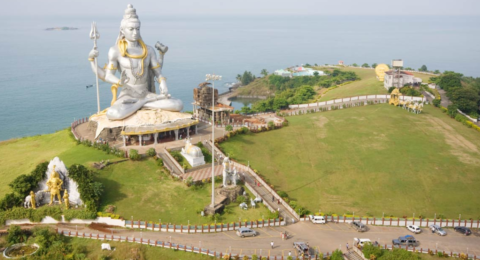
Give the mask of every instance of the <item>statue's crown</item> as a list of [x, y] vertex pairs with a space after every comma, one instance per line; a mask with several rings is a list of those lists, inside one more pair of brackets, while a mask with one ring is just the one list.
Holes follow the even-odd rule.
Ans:
[[123, 17], [125, 19], [134, 18], [138, 18], [138, 15], [136, 13], [136, 9], [133, 8], [133, 5], [129, 4], [128, 4]]

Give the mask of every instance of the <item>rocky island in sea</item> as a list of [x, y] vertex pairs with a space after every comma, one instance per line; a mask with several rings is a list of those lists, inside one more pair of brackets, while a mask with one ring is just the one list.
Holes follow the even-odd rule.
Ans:
[[46, 28], [45, 30], [49, 31], [56, 30], [78, 30], [78, 28], [72, 27], [54, 27], [50, 28]]

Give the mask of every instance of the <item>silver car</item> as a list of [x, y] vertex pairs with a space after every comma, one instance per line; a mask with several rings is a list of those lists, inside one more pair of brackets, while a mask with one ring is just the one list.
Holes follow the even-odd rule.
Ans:
[[437, 233], [438, 235], [445, 236], [447, 233], [444, 229], [437, 225], [433, 224], [431, 225], [429, 225], [430, 230], [431, 228], [432, 233]]
[[237, 236], [241, 237], [244, 238], [242, 237], [252, 236], [256, 236], [256, 232], [253, 230], [249, 228], [241, 227], [243, 228], [239, 228], [236, 232]]

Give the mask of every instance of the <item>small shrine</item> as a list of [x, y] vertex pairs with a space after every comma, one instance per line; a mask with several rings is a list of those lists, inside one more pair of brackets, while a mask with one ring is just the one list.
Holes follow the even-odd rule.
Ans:
[[192, 144], [190, 138], [187, 138], [185, 142], [185, 147], [181, 149], [181, 154], [188, 162], [192, 167], [200, 166], [205, 164], [205, 161], [204, 156], [200, 148]]

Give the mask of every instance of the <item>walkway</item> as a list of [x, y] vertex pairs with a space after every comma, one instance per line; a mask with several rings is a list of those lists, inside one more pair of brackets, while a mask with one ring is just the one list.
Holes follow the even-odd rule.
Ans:
[[[190, 177], [192, 177], [194, 182], [195, 181], [201, 181], [205, 179], [211, 178], [212, 173], [212, 169], [211, 165], [207, 167], [201, 169], [186, 173], [182, 175], [182, 178], [186, 180]], [[214, 176], [222, 176], [223, 172], [223, 167], [220, 163], [220, 165], [216, 165], [214, 169]]]
[[[286, 207], [281, 204], [279, 204], [277, 200], [273, 199], [272, 201], [273, 196], [266, 188], [261, 185], [259, 186], [254, 177], [249, 172], [240, 170], [240, 175], [244, 177], [245, 184], [247, 182], [252, 189], [254, 190], [250, 192], [254, 193], [254, 195], [262, 198], [264, 204], [272, 210], [279, 210], [280, 216], [285, 219], [287, 224], [290, 224], [297, 221], [295, 217], [286, 209]], [[219, 161], [223, 160], [223, 155], [215, 151], [215, 158]], [[211, 143], [208, 142], [204, 144], [207, 149], [213, 154], [212, 151]]]
[[446, 109], [449, 105], [453, 104], [452, 103], [447, 96], [445, 91], [437, 86], [437, 89], [439, 93], [441, 96], [441, 106], [445, 107]]

